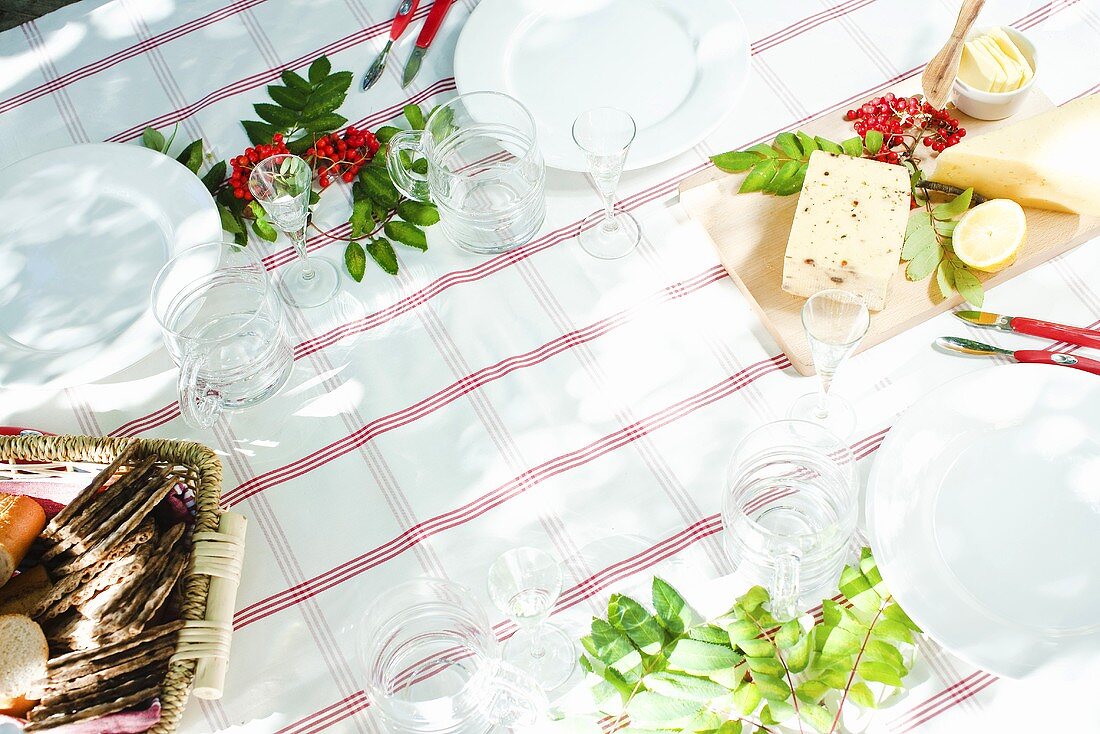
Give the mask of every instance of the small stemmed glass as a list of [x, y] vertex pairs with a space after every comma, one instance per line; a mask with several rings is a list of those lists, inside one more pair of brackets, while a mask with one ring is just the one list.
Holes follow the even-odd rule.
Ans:
[[318, 258], [310, 259], [307, 254], [305, 232], [307, 223], [312, 174], [308, 164], [297, 156], [289, 154], [276, 154], [257, 163], [249, 177], [249, 190], [266, 212], [271, 222], [289, 237], [299, 260], [285, 267], [281, 281], [285, 298], [290, 305], [302, 308], [319, 306], [329, 301], [339, 289], [339, 271], [331, 262]]
[[632, 215], [624, 210], [615, 208], [615, 193], [630, 146], [636, 134], [636, 123], [627, 112], [612, 107], [601, 107], [585, 111], [576, 118], [572, 130], [574, 141], [585, 155], [589, 172], [604, 202], [604, 210], [590, 215], [582, 221], [578, 238], [581, 246], [588, 254], [601, 259], [614, 259], [622, 257], [633, 251], [640, 241], [640, 225]]
[[545, 621], [562, 590], [562, 576], [558, 562], [547, 553], [532, 547], [521, 547], [503, 553], [490, 567], [488, 581], [489, 593], [496, 607], [508, 616], [520, 629], [504, 645], [504, 659], [529, 674], [547, 691], [557, 688], [568, 680], [574, 669], [576, 657], [572, 639], [560, 628]]
[[853, 353], [869, 329], [869, 312], [863, 300], [856, 294], [838, 289], [828, 289], [816, 293], [807, 300], [802, 309], [802, 320], [819, 382], [819, 391], [801, 396], [792, 406], [789, 413], [790, 418], [808, 420], [819, 424], [841, 439], [850, 437], [854, 430], [856, 421], [854, 411], [848, 402], [830, 391], [836, 373], [843, 362]]

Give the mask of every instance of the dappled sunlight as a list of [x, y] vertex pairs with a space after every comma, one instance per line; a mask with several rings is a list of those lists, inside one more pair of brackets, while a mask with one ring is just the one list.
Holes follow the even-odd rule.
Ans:
[[[101, 38], [113, 40], [135, 36], [132, 18], [130, 16], [133, 11], [123, 3], [108, 3], [90, 11], [87, 16], [88, 23]], [[151, 25], [170, 17], [177, 8], [175, 0], [142, 0], [140, 13], [145, 23]]]
[[295, 416], [308, 417], [328, 417], [350, 412], [349, 406], [359, 405], [365, 393], [363, 386], [356, 380], [343, 383], [329, 392], [307, 401], [295, 412]]
[[12, 89], [23, 80], [38, 74], [44, 55], [49, 62], [54, 63], [77, 49], [87, 32], [86, 26], [75, 23], [68, 23], [60, 29], [50, 33], [45, 37], [43, 47], [36, 51], [32, 50], [13, 55], [0, 54], [0, 94]]

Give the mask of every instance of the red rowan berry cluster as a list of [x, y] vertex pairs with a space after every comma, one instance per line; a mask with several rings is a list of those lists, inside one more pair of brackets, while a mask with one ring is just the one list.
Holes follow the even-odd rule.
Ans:
[[248, 187], [249, 178], [256, 163], [273, 155], [289, 153], [281, 134], [275, 133], [271, 145], [259, 145], [247, 148], [244, 153], [232, 159], [232, 173], [229, 180], [229, 184], [236, 198], [246, 202], [251, 201], [253, 197]]
[[311, 148], [306, 151], [306, 157], [310, 162], [317, 176], [321, 187], [326, 188], [338, 178], [348, 184], [353, 181], [359, 170], [371, 160], [380, 147], [379, 142], [372, 132], [365, 130], [359, 130], [353, 126], [342, 132], [331, 133], [319, 138]]

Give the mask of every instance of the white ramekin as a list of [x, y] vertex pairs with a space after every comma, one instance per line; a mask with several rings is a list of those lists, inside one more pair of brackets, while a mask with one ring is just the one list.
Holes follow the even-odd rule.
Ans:
[[[1033, 43], [1022, 33], [1008, 26], [1002, 26], [1031, 66], [1034, 73], [1031, 79], [1019, 89], [1008, 92], [990, 92], [979, 90], [956, 78], [953, 85], [955, 96], [955, 106], [966, 115], [980, 120], [999, 120], [1009, 117], [1021, 108], [1038, 75], [1037, 52]], [[990, 31], [993, 27], [985, 27], [973, 30], [966, 40], [973, 39]]]

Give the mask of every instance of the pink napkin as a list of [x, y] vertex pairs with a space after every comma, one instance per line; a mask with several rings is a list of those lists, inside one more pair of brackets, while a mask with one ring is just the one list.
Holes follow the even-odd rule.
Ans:
[[[50, 729], [51, 734], [137, 734], [147, 731], [160, 720], [160, 705], [158, 700], [154, 700], [150, 706], [142, 710], [120, 712], [60, 726]], [[23, 721], [0, 715], [0, 723], [12, 723], [21, 729]]]

